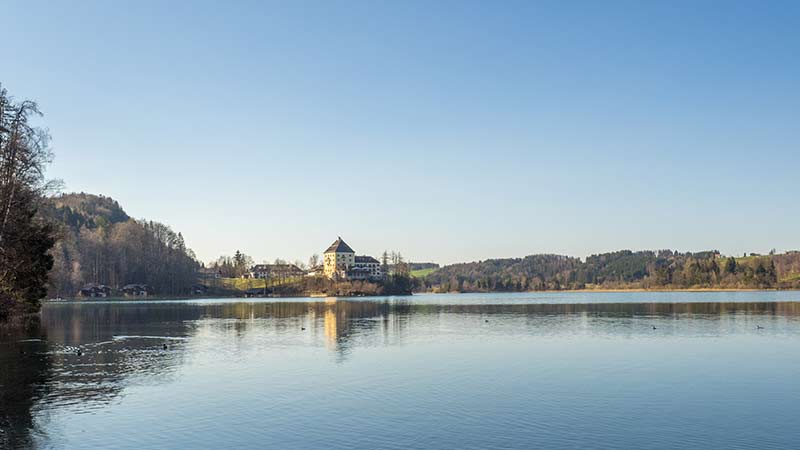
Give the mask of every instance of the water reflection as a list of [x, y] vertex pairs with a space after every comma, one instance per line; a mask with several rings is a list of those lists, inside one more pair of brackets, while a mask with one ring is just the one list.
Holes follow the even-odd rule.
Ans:
[[412, 312], [409, 303], [404, 301], [393, 301], [373, 302], [340, 300], [335, 298], [328, 298], [322, 303], [313, 304], [309, 308], [310, 322], [323, 329], [326, 347], [339, 355], [338, 361], [343, 361], [352, 349], [354, 342], [360, 337], [380, 337], [382, 344], [387, 345], [402, 339], [404, 327], [407, 323]]
[[9, 325], [0, 325], [0, 448], [26, 448], [32, 446], [32, 435], [35, 431], [33, 414], [34, 404], [47, 394], [51, 373], [51, 359], [47, 353], [46, 336], [37, 317], [17, 324]]
[[367, 301], [331, 298], [317, 301], [261, 302], [127, 302], [46, 304], [39, 319], [14, 327], [0, 327], [0, 448], [27, 448], [49, 439], [45, 432], [50, 410], [88, 411], [101, 409], [122, 397], [129, 386], [139, 384], [154, 385], [173, 382], [193, 357], [217, 351], [209, 348], [231, 344], [242, 358], [250, 357], [255, 350], [316, 347], [330, 353], [336, 363], [346, 365], [350, 356], [359, 349], [396, 346], [421, 340], [444, 341], [453, 336], [483, 336], [524, 334], [541, 336], [585, 334], [601, 336], [645, 337], [727, 335], [762, 332], [756, 326], [764, 326], [764, 333], [798, 333], [800, 302], [667, 303], [483, 304], [421, 304], [402, 299]]

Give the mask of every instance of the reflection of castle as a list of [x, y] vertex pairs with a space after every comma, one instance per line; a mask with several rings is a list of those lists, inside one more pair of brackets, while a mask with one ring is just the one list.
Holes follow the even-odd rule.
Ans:
[[323, 320], [322, 327], [324, 331], [325, 344], [327, 348], [341, 354], [348, 353], [352, 347], [367, 345], [374, 345], [378, 343], [386, 344], [399, 340], [408, 318], [410, 311], [407, 305], [388, 302], [354, 301], [345, 301], [329, 298], [323, 303], [317, 304], [315, 314]]
[[339, 312], [338, 308], [336, 306], [336, 299], [328, 299], [325, 303], [325, 309], [323, 318], [324, 322], [324, 333], [327, 346], [332, 349], [336, 348], [340, 336], [344, 336], [347, 319], [344, 309], [342, 309], [342, 320], [340, 321], [338, 316]]
[[376, 259], [370, 256], [356, 256], [354, 250], [350, 247], [339, 237], [324, 253], [324, 275], [330, 279], [349, 280], [373, 280], [380, 279], [382, 275], [380, 264]]

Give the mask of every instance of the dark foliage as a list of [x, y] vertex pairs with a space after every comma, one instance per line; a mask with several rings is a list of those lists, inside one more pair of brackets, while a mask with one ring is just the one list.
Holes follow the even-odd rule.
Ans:
[[502, 291], [556, 290], [583, 285], [583, 281], [578, 279], [584, 275], [580, 272], [581, 263], [578, 258], [556, 255], [533, 255], [523, 258], [497, 259], [445, 266], [426, 277], [424, 281], [425, 287], [440, 291], [473, 292]]
[[29, 101], [15, 102], [0, 86], [0, 319], [15, 313], [38, 312], [40, 299], [46, 294], [47, 275], [54, 261], [48, 253], [54, 242], [53, 227], [37, 214], [44, 193], [49, 187], [44, 178], [45, 167], [52, 159], [48, 144], [49, 136], [45, 130], [31, 125], [30, 121], [33, 117], [41, 115], [36, 104]]
[[48, 222], [37, 217], [34, 202], [26, 202], [26, 206], [18, 205], [17, 210], [7, 224], [4, 236], [4, 251], [2, 257], [5, 276], [3, 286], [5, 294], [17, 299], [17, 312], [30, 313], [38, 311], [39, 307], [39, 302], [47, 293], [48, 274], [53, 266], [53, 259], [49, 252], [55, 242], [54, 235], [54, 227]]
[[631, 288], [654, 289], [719, 288], [784, 288], [797, 287], [799, 280], [793, 281], [792, 275], [800, 273], [800, 253], [792, 252], [785, 254], [740, 258], [724, 258], [716, 251], [681, 253], [669, 250], [653, 251], [624, 251], [593, 255], [582, 261], [578, 258], [555, 255], [534, 255], [523, 258], [497, 259], [445, 266], [426, 277], [423, 282], [423, 289], [444, 292], [480, 292], [499, 291], [503, 292], [594, 288], [623, 289]]

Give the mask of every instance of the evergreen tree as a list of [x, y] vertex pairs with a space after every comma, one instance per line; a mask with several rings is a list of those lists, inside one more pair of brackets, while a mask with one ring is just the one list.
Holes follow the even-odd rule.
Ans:
[[730, 257], [726, 260], [724, 268], [724, 272], [728, 274], [735, 274], [737, 265], [736, 261], [734, 257]]

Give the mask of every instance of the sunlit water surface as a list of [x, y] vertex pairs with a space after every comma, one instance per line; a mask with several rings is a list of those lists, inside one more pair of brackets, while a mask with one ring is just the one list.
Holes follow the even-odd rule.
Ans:
[[665, 448], [798, 448], [800, 438], [800, 292], [716, 293], [612, 293], [421, 295], [406, 298], [75, 302], [45, 304], [39, 324], [0, 333], [0, 447], [85, 449], [240, 448], [310, 449]]

